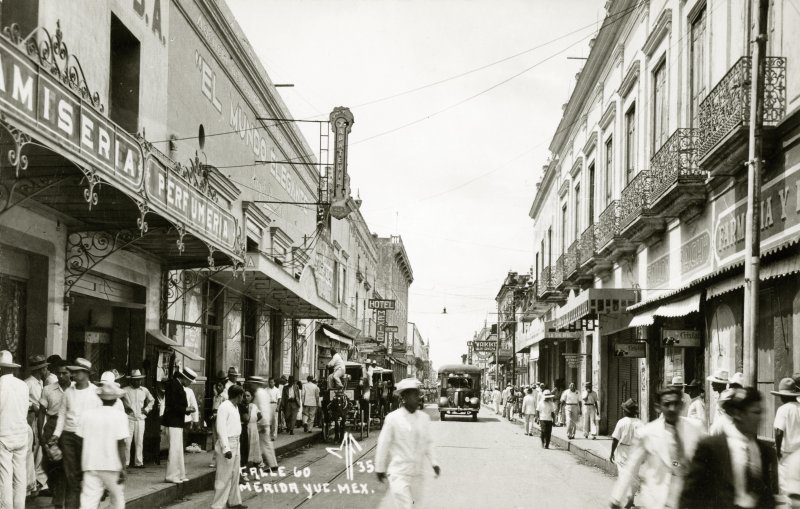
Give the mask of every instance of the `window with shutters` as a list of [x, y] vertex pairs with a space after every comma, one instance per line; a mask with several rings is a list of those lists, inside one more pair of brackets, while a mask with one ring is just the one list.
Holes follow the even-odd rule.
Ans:
[[604, 206], [607, 207], [612, 200], [613, 188], [613, 137], [609, 137], [605, 144], [605, 184], [604, 188], [605, 194], [605, 199]]
[[652, 102], [653, 106], [652, 127], [652, 152], [655, 153], [666, 141], [668, 134], [668, 106], [666, 76], [666, 61], [662, 61], [655, 69], [653, 73], [653, 98]]
[[706, 12], [704, 7], [691, 24], [690, 31], [689, 81], [690, 89], [690, 106], [691, 110], [689, 113], [690, 127], [699, 127], [698, 112], [700, 103], [706, 95], [705, 76], [707, 66], [706, 57], [707, 53], [705, 49], [706, 19]]
[[636, 107], [634, 102], [629, 108], [625, 115], [625, 186], [628, 185], [635, 175], [636, 158], [637, 154], [636, 149], [637, 142], [636, 135]]

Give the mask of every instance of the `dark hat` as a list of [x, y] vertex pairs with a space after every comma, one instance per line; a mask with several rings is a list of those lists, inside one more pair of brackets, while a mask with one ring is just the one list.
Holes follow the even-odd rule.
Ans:
[[703, 383], [699, 380], [698, 379], [694, 379], [685, 387], [690, 388], [701, 388], [703, 387]]
[[622, 409], [629, 412], [634, 412], [638, 411], [638, 403], [634, 400], [630, 398], [629, 399], [622, 403], [621, 406]]
[[227, 375], [225, 371], [223, 370], [219, 370], [216, 376], [217, 380], [223, 380], [227, 379]]
[[49, 363], [44, 355], [38, 354], [29, 357], [28, 362], [28, 369], [33, 370], [38, 369], [49, 365]]

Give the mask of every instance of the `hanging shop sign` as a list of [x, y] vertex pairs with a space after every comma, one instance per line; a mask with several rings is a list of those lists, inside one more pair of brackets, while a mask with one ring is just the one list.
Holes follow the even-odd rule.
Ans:
[[354, 118], [348, 107], [336, 107], [331, 113], [329, 119], [334, 135], [334, 161], [332, 170], [329, 174], [329, 189], [331, 193], [331, 203], [330, 212], [333, 217], [340, 220], [346, 217], [351, 211], [347, 202], [350, 197], [349, 177], [347, 173], [348, 153], [348, 138], [354, 122]]
[[387, 324], [384, 328], [385, 331], [387, 332], [391, 332], [395, 333], [399, 330], [398, 326], [388, 325]]
[[685, 348], [686, 347], [701, 347], [701, 334], [699, 330], [684, 330], [662, 329], [661, 333], [663, 344], [664, 346]]
[[639, 358], [646, 358], [646, 343], [623, 343], [615, 343], [614, 348], [614, 355], [618, 357]]
[[472, 341], [472, 350], [480, 352], [495, 352], [497, 345], [497, 341]]
[[576, 368], [582, 366], [583, 358], [588, 354], [580, 353], [562, 353], [562, 354], [569, 368]]
[[169, 170], [154, 157], [149, 157], [146, 162], [145, 180], [147, 196], [154, 202], [160, 204], [167, 212], [165, 216], [175, 222], [189, 224], [193, 233], [200, 233], [200, 237], [211, 245], [233, 249], [236, 241], [235, 231], [236, 225], [234, 217], [206, 195], [202, 194], [183, 177]]
[[392, 299], [368, 299], [368, 308], [376, 310], [395, 310], [396, 301]]

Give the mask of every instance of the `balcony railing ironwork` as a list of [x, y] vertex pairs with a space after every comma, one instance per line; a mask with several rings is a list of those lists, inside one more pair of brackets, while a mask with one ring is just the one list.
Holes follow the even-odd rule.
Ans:
[[613, 200], [600, 215], [597, 225], [596, 240], [596, 245], [599, 252], [616, 237], [620, 234], [620, 204], [618, 200]]
[[[698, 157], [702, 158], [707, 154], [723, 139], [735, 129], [748, 123], [750, 114], [751, 80], [751, 57], [746, 56], [739, 59], [699, 105], [699, 121], [700, 125]], [[766, 57], [765, 71], [763, 121], [764, 125], [775, 125], [784, 117], [786, 106], [786, 57]]]
[[536, 293], [537, 297], [542, 298], [546, 295], [554, 290], [554, 287], [552, 283], [551, 272], [551, 268], [552, 267], [548, 266], [543, 268], [539, 275], [537, 282], [537, 289]]
[[554, 288], [559, 288], [562, 284], [564, 280], [564, 255], [562, 254], [557, 260], [552, 270], [551, 275], [551, 281]]
[[585, 229], [580, 238], [579, 259], [580, 265], [583, 265], [590, 261], [597, 254], [597, 241], [596, 236], [597, 224], [592, 224]]
[[687, 128], [679, 128], [674, 132], [652, 158], [650, 168], [652, 186], [651, 191], [651, 203], [656, 201], [674, 184], [680, 181], [693, 181], [702, 182], [707, 178], [707, 172], [699, 169], [698, 158], [699, 129]]
[[579, 260], [579, 240], [575, 240], [569, 247], [563, 257], [563, 275], [565, 280], [570, 279], [577, 272]]
[[652, 185], [651, 170], [643, 170], [638, 173], [622, 192], [618, 206], [618, 224], [620, 229], [624, 229], [639, 217], [646, 212], [650, 204], [650, 200]]

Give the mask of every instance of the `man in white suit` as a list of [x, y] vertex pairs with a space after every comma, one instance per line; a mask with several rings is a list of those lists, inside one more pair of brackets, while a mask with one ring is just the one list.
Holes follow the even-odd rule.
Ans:
[[611, 508], [620, 508], [627, 499], [628, 490], [639, 476], [642, 480], [640, 504], [646, 509], [677, 509], [686, 473], [699, 441], [705, 434], [695, 422], [681, 416], [683, 408], [682, 390], [675, 387], [668, 387], [660, 392], [657, 397], [657, 410], [661, 412], [660, 417], [641, 428], [639, 437], [625, 466], [620, 472], [611, 497]]

